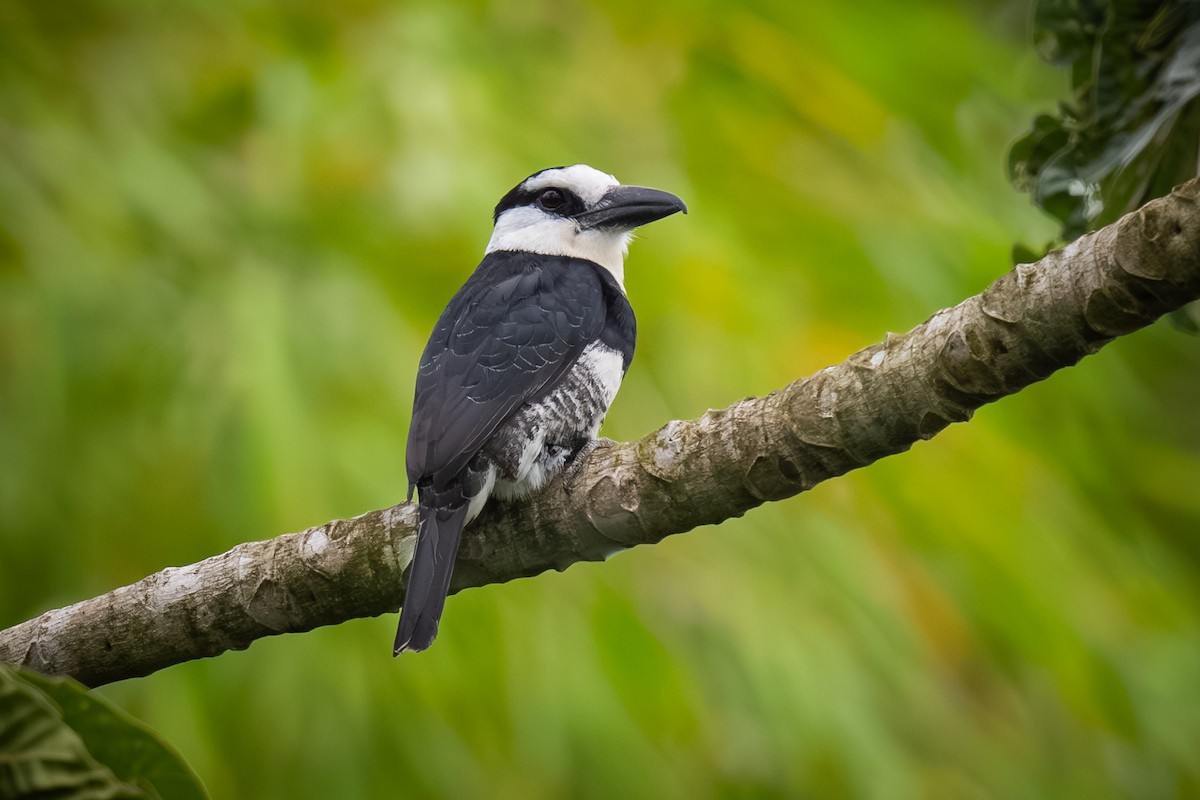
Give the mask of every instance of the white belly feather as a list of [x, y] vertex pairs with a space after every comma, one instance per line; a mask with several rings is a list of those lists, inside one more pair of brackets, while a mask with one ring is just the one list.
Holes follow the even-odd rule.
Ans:
[[505, 427], [504, 437], [496, 442], [494, 461], [498, 467], [492, 494], [503, 499], [522, 497], [542, 487], [561, 470], [578, 441], [595, 439], [608, 409], [617, 394], [624, 372], [622, 355], [598, 341], [589, 345], [555, 390], [541, 400], [522, 409]]

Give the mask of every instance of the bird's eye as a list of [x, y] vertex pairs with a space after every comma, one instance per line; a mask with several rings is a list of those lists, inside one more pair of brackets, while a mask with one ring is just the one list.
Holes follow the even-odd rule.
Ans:
[[562, 206], [565, 201], [565, 197], [561, 191], [554, 189], [547, 189], [540, 194], [538, 198], [538, 202], [541, 207], [552, 212]]

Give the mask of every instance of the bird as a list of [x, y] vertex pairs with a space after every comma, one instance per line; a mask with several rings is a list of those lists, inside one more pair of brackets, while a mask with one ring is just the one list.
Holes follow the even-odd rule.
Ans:
[[492, 498], [509, 501], [528, 497], [596, 445], [599, 429], [633, 357], [637, 325], [624, 286], [624, 260], [635, 228], [688, 209], [679, 197], [663, 190], [620, 184], [613, 176], [583, 164], [546, 168], [529, 176], [504, 195], [494, 209], [493, 230], [483, 258], [440, 315], [419, 362], [406, 453], [409, 503], [417, 495], [418, 531], [392, 654], [427, 649], [436, 637], [462, 532]]

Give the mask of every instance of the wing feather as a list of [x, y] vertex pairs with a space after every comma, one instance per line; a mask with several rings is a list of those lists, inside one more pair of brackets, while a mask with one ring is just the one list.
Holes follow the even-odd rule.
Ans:
[[599, 337], [605, 325], [606, 307], [603, 285], [595, 267], [584, 260], [497, 251], [488, 255], [444, 310], [424, 351], [418, 373], [407, 451], [407, 463], [410, 486], [431, 479], [435, 488], [442, 488], [459, 474], [492, 434], [525, 403], [542, 396], [557, 384], [587, 345]]

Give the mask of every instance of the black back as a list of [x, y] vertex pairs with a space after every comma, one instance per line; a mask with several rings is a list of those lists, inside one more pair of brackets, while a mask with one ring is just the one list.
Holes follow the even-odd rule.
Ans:
[[411, 488], [428, 480], [439, 491], [456, 478], [491, 435], [525, 403], [538, 400], [555, 387], [587, 346], [598, 339], [622, 354], [626, 369], [633, 355], [637, 327], [630, 305], [610, 273], [592, 262], [575, 258], [508, 251], [490, 252], [445, 308], [423, 353], [417, 377], [412, 421], [407, 446], [407, 472]]

